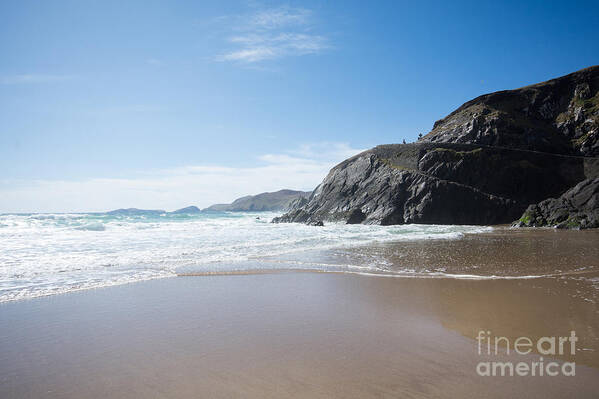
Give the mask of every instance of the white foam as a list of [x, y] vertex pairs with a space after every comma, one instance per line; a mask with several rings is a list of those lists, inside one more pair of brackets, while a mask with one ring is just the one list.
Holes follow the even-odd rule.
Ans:
[[437, 272], [425, 272], [421, 273], [411, 272], [388, 272], [372, 273], [360, 272], [356, 274], [372, 276], [383, 277], [412, 278], [442, 278], [449, 279], [472, 280], [519, 280], [536, 279], [553, 277], [555, 276], [550, 274], [546, 275], [536, 275], [514, 276], [486, 275], [464, 274], [456, 274]]
[[[489, 231], [487, 227], [418, 225], [385, 226], [352, 225], [328, 223], [323, 228], [297, 224], [271, 224], [270, 219], [277, 214], [229, 213], [214, 215], [176, 216], [162, 215], [120, 216], [101, 214], [0, 215], [0, 288], [0, 301], [33, 297], [175, 275], [178, 269], [188, 267], [198, 270], [227, 270], [235, 262], [254, 261], [259, 264], [263, 258], [303, 251], [358, 246], [376, 242], [437, 239], [458, 239], [465, 234]], [[383, 265], [374, 260], [371, 266], [350, 265], [340, 266], [321, 264], [312, 267], [324, 271], [379, 271]], [[308, 267], [297, 263], [297, 269]]]

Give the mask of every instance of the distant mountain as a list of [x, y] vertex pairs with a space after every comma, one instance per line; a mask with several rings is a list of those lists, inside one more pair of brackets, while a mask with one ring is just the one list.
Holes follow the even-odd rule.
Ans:
[[173, 214], [187, 214], [198, 213], [202, 212], [198, 207], [194, 206], [190, 206], [183, 208], [182, 208], [168, 213]]
[[189, 206], [171, 212], [167, 212], [164, 210], [150, 210], [134, 208], [124, 208], [110, 211], [105, 213], [112, 215], [141, 215], [156, 214], [156, 215], [168, 213], [169, 214], [187, 214], [198, 213], [202, 212], [198, 207], [194, 206]]
[[279, 191], [263, 193], [257, 195], [241, 197], [230, 204], [216, 204], [202, 210], [205, 211], [283, 211], [287, 210], [292, 202], [296, 201], [300, 198], [308, 198], [312, 192], [295, 191], [293, 190], [284, 189]]

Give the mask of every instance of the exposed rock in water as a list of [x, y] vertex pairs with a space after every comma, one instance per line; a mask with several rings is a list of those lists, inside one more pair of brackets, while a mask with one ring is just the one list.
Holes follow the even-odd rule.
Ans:
[[513, 225], [517, 227], [532, 227], [551, 226], [559, 228], [579, 229], [599, 227], [599, 178], [584, 180], [566, 192], [558, 198], [551, 198], [530, 206], [526, 210], [520, 219]]
[[313, 226], [320, 226], [320, 227], [324, 226], [324, 222], [321, 220], [313, 220], [308, 223], [308, 225]]

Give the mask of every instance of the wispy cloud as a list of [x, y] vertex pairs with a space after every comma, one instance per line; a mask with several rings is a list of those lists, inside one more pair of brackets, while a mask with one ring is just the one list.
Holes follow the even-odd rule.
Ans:
[[340, 161], [355, 155], [364, 150], [358, 150], [352, 147], [348, 143], [338, 142], [328, 142], [325, 141], [321, 142], [302, 144], [296, 149], [289, 151], [289, 153], [297, 157], [309, 159], [337, 159]]
[[261, 29], [273, 29], [298, 25], [306, 25], [310, 22], [310, 18], [312, 15], [312, 11], [307, 9], [299, 8], [291, 9], [287, 7], [282, 7], [261, 11], [254, 14], [250, 17], [250, 24]]
[[318, 53], [330, 47], [327, 38], [320, 34], [313, 33], [314, 28], [313, 15], [311, 10], [300, 8], [281, 7], [257, 12], [251, 15], [229, 19], [220, 19], [229, 23], [229, 35], [227, 41], [230, 46], [228, 50], [216, 57], [216, 61], [231, 61], [243, 63], [254, 63], [291, 56], [298, 56]]
[[28, 84], [43, 83], [47, 83], [63, 81], [70, 80], [74, 78], [73, 76], [69, 75], [63, 75], [41, 74], [20, 74], [16, 75], [0, 77], [0, 83], [4, 85]]
[[315, 143], [277, 154], [265, 154], [258, 157], [258, 165], [250, 167], [231, 167], [220, 165], [194, 165], [136, 173], [128, 178], [92, 178], [78, 181], [56, 180], [37, 180], [33, 181], [11, 180], [0, 181], [0, 212], [14, 212], [99, 211], [124, 207], [132, 207], [171, 210], [194, 204], [203, 208], [214, 203], [229, 202], [244, 195], [277, 190], [284, 188], [311, 190], [319, 184], [333, 166], [344, 159], [361, 151], [343, 143]]

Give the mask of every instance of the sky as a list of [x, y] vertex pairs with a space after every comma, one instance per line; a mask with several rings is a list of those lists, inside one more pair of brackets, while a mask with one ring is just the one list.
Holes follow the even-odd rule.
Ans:
[[171, 210], [191, 205], [204, 207], [246, 195], [285, 188], [311, 190], [321, 181], [332, 166], [346, 158], [378, 144], [409, 142], [430, 131], [434, 123], [468, 100], [488, 92], [511, 89], [557, 77], [599, 63], [599, 3], [595, 1], [371, 1], [124, 1], [22, 1], [0, 1], [0, 212], [59, 212], [98, 211], [127, 207]]

